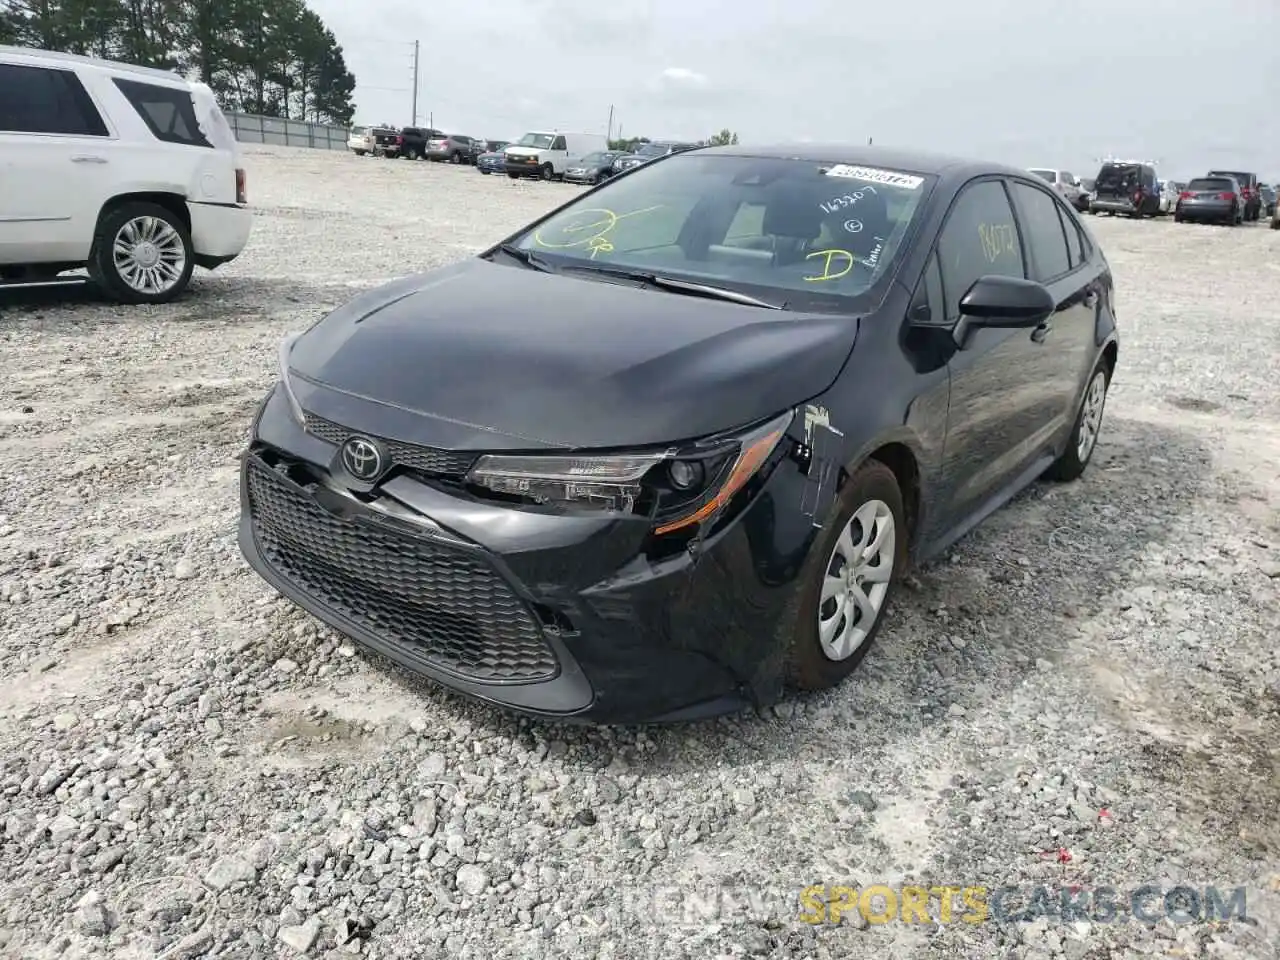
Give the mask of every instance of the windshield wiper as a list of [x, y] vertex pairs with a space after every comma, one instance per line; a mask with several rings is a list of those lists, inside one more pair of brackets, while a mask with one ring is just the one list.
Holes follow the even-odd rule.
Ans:
[[778, 310], [785, 309], [786, 303], [778, 304], [725, 288], [667, 277], [647, 272], [622, 268], [591, 265], [573, 265], [564, 268], [570, 270], [594, 273], [599, 275], [634, 281], [674, 293], [720, 300], [763, 308]]
[[508, 243], [500, 244], [499, 250], [528, 267], [545, 272], [556, 272], [555, 268], [537, 254]]

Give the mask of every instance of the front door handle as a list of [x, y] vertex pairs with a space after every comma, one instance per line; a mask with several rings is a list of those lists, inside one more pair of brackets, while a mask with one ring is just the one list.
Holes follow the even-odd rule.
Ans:
[[73, 163], [84, 163], [105, 164], [109, 161], [104, 157], [93, 155], [76, 155], [71, 158]]
[[1038, 343], [1043, 343], [1053, 328], [1051, 324], [1046, 322], [1036, 327], [1031, 334], [1031, 341]]

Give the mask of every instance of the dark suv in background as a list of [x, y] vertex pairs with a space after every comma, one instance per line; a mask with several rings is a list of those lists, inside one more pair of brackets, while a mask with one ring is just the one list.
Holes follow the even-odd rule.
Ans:
[[1223, 170], [1214, 170], [1207, 173], [1206, 177], [1229, 177], [1234, 179], [1239, 186], [1243, 200], [1243, 220], [1248, 221], [1256, 221], [1260, 219], [1262, 203], [1257, 174], [1248, 172]]
[[1160, 211], [1161, 192], [1154, 166], [1146, 163], [1117, 161], [1104, 163], [1096, 176], [1093, 194], [1090, 204], [1089, 213], [1105, 212], [1109, 214], [1124, 213], [1134, 217], [1157, 216]]
[[445, 135], [440, 131], [427, 128], [407, 127], [400, 130], [401, 142], [400, 156], [411, 160], [426, 159], [427, 153], [427, 145], [430, 140]]

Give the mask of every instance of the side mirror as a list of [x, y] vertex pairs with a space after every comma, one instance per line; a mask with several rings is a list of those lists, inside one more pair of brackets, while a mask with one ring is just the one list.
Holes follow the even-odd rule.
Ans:
[[974, 327], [986, 327], [1008, 329], [1036, 327], [1055, 311], [1057, 306], [1055, 299], [1044, 285], [1027, 279], [989, 274], [975, 281], [960, 301], [960, 319], [955, 328], [954, 334], [957, 345], [963, 346], [968, 329]]

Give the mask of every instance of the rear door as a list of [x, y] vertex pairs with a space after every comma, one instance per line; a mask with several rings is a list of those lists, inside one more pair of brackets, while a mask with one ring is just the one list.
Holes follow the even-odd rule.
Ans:
[[1133, 178], [1134, 171], [1131, 167], [1117, 164], [1106, 164], [1101, 168], [1095, 182], [1095, 197], [1099, 200], [1109, 202], [1130, 200], [1134, 184], [1129, 181]]
[[98, 211], [111, 182], [113, 137], [101, 113], [74, 70], [0, 62], [0, 263], [73, 262], [87, 259]]

